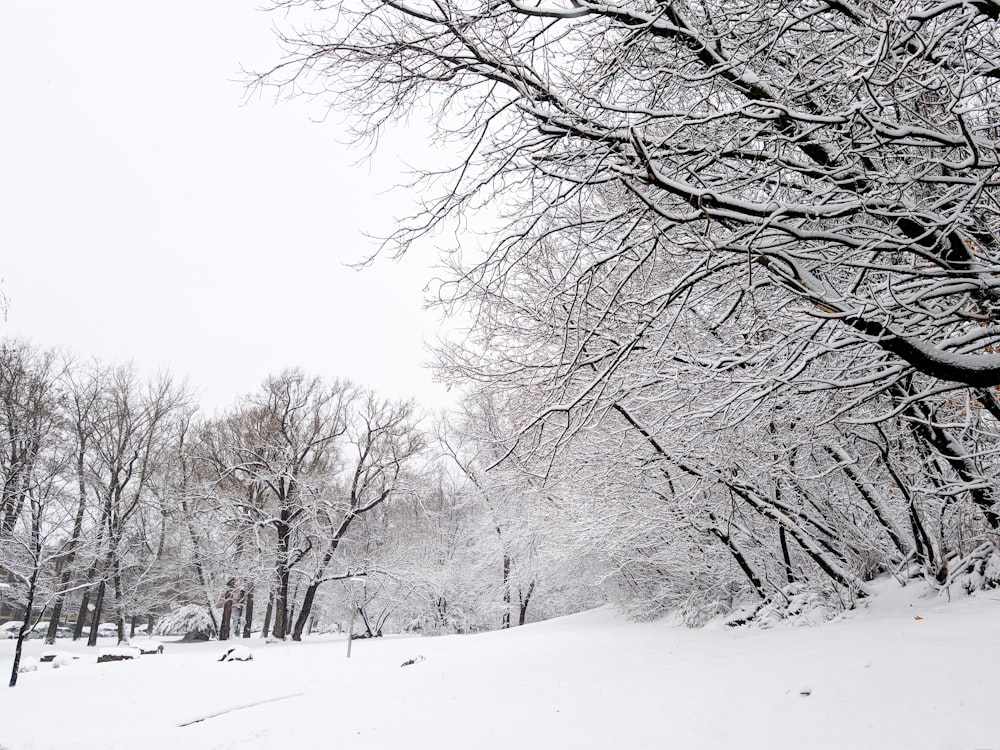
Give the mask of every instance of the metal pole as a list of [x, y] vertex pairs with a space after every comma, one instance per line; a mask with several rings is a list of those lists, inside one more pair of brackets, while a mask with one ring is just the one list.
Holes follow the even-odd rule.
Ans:
[[356, 601], [352, 598], [351, 602], [352, 606], [349, 621], [347, 644], [347, 658], [351, 658], [351, 653], [353, 630], [354, 619], [357, 608]]

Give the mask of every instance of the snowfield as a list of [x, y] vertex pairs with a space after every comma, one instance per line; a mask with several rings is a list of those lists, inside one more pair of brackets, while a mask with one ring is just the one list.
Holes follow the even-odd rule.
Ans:
[[[265, 643], [259, 639], [187, 644], [167, 642], [165, 653], [127, 662], [94, 664], [95, 651], [63, 640], [56, 649], [88, 656], [56, 667], [43, 662], [0, 698], [0, 746], [7, 750], [65, 750], [73, 748], [297, 748], [433, 749], [608, 748], [875, 749], [1000, 750], [1000, 592], [951, 602], [925, 596], [916, 584], [903, 589], [891, 582], [877, 585], [878, 595], [866, 606], [823, 626], [785, 624], [769, 629], [710, 627], [694, 630], [665, 622], [632, 624], [609, 607], [508, 631], [466, 636], [388, 638], [356, 641], [348, 661], [343, 637], [319, 637], [300, 643]], [[253, 661], [218, 662], [231, 646], [249, 646]], [[49, 648], [31, 640], [26, 653], [36, 660]], [[14, 642], [4, 641], [0, 653], [8, 670]]]

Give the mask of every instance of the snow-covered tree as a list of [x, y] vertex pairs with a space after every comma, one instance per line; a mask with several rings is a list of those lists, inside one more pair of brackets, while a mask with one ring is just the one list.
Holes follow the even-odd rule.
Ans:
[[[469, 315], [471, 335], [444, 348], [444, 369], [504, 403], [510, 422], [500, 460], [513, 463], [539, 488], [572, 487], [577, 475], [611, 476], [636, 513], [661, 494], [667, 507], [662, 528], [643, 522], [618, 551], [645, 549], [653, 561], [680, 533], [694, 551], [709, 545], [732, 565], [753, 595], [765, 598], [799, 575], [829, 582], [839, 592], [862, 592], [864, 577], [918, 560], [922, 571], [937, 579], [970, 554], [993, 555], [1000, 526], [995, 485], [1000, 369], [997, 320], [1000, 214], [992, 175], [998, 166], [997, 75], [1000, 15], [991, 3], [750, 2], [746, 3], [561, 0], [491, 3], [293, 0], [276, 4], [310, 15], [283, 39], [288, 56], [256, 82], [295, 92], [321, 91], [325, 102], [352, 115], [359, 137], [374, 137], [385, 123], [426, 111], [453, 161], [423, 172], [423, 208], [386, 246], [401, 253], [433, 231], [484, 206], [497, 230], [482, 254], [467, 246], [449, 256], [453, 272], [438, 291], [446, 306]], [[614, 467], [607, 432], [642, 451], [645, 465]], [[937, 514], [938, 540], [927, 528]]]

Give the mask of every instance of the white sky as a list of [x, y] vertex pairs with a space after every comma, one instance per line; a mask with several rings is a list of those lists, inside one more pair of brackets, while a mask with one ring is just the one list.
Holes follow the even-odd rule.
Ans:
[[373, 166], [353, 166], [364, 152], [342, 145], [347, 138], [337, 118], [313, 122], [322, 113], [316, 104], [244, 100], [239, 67], [264, 69], [281, 54], [270, 27], [281, 18], [255, 10], [256, 0], [173, 0], [169, 2], [4, 0], [0, 8], [0, 60], [3, 78], [0, 127], [0, 288], [10, 304], [2, 336], [23, 335], [43, 347], [58, 346], [111, 361], [133, 360], [149, 371], [165, 366], [178, 376], [188, 376], [209, 409], [222, 406], [285, 366], [300, 366], [313, 374], [347, 377], [394, 397], [413, 397], [433, 408], [451, 400], [443, 385], [432, 383], [422, 342], [436, 335], [437, 313], [421, 311], [424, 286], [433, 275], [431, 253], [359, 272], [345, 267], [376, 248], [363, 234], [385, 235], [415, 197], [389, 188], [401, 181], [408, 144], [404, 133], [386, 143]]

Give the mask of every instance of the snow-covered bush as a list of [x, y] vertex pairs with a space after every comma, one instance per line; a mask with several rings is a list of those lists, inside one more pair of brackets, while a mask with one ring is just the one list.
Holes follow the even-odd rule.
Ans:
[[24, 656], [21, 661], [18, 668], [18, 673], [24, 673], [33, 672], [38, 670], [38, 662], [35, 658]]
[[977, 591], [1000, 588], [1000, 550], [991, 544], [985, 543], [967, 555], [951, 562], [951, 575], [945, 580], [945, 586], [950, 594], [960, 592], [967, 594], [972, 594]]
[[181, 636], [198, 639], [207, 640], [217, 635], [216, 628], [208, 612], [202, 607], [195, 605], [187, 605], [161, 619], [154, 629], [154, 636]]
[[783, 622], [796, 626], [821, 624], [834, 618], [846, 610], [854, 608], [854, 599], [843, 599], [843, 593], [829, 587], [825, 590], [800, 583], [792, 583], [775, 592], [765, 600], [741, 609], [725, 620], [728, 625], [735, 626], [750, 624], [763, 628], [767, 628]]

